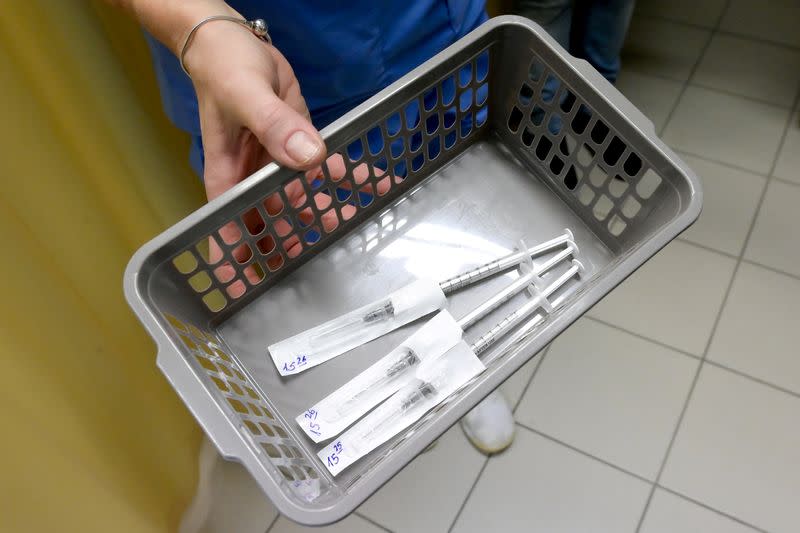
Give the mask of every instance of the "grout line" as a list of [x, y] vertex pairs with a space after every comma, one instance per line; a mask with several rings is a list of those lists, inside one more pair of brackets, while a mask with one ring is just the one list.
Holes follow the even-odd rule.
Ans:
[[628, 470], [617, 465], [574, 446], [553, 436], [538, 430], [519, 422], [515, 422], [516, 425], [537, 435], [567, 448], [584, 456], [597, 461], [620, 472], [628, 475], [647, 483], [649, 485], [653, 485], [653, 481], [645, 477]]
[[[640, 532], [654, 495], [656, 487], [660, 480], [681, 426], [700, 376], [703, 367], [703, 363], [723, 310], [726, 303], [741, 259], [736, 264], [710, 333], [708, 341], [693, 378], [688, 392], [655, 479], [644, 505], [635, 530], [636, 533]], [[694, 64], [676, 102], [664, 122], [664, 126], [659, 134], [661, 136], [669, 124], [689, 86], [689, 82], [693, 77], [709, 48], [725, 15], [730, 7], [732, 0], [727, 0], [718, 17], [705, 45]], [[751, 231], [757, 217], [758, 207], [750, 226]], [[750, 234], [749, 231], [742, 248], [742, 254], [746, 246], [746, 241]], [[766, 185], [762, 191], [762, 200], [766, 190]]]
[[[667, 124], [671, 118], [677, 105], [684, 94], [690, 88], [699, 88], [711, 92], [733, 97], [767, 106], [775, 109], [793, 114], [794, 108], [794, 103], [787, 105], [780, 105], [770, 101], [749, 96], [691, 81], [699, 65], [699, 61], [692, 69], [688, 79], [683, 83], [684, 85], [659, 134], [661, 137]], [[646, 74], [660, 79], [680, 83], [680, 81], [662, 76], [655, 76]], [[700, 51], [700, 59], [704, 56], [710, 44], [710, 42]], [[734, 167], [756, 174], [760, 174], [759, 172], [741, 167]], [[689, 152], [685, 150], [681, 150], [690, 155], [701, 157], [703, 156]], [[631, 72], [641, 75], [646, 75], [631, 69]], [[730, 166], [735, 166], [728, 163], [726, 163]], [[780, 151], [780, 145], [777, 150]]]
[[765, 174], [740, 166], [736, 164], [713, 158], [702, 154], [694, 153], [685, 149], [671, 148], [680, 155], [689, 156], [709, 162], [721, 165], [732, 169], [741, 171], [764, 178], [769, 177]]
[[473, 483], [463, 501], [451, 523], [447, 531], [448, 533], [452, 533], [455, 526], [471, 496], [489, 462], [490, 456], [486, 456], [484, 459], [484, 463], [481, 468]]
[[789, 185], [797, 187], [800, 187], [800, 183], [776, 176], [772, 176], [773, 180]]
[[713, 366], [719, 369], [727, 371], [775, 390], [775, 391], [782, 392], [800, 399], [800, 393], [783, 387], [779, 385], [754, 376], [719, 362], [707, 359], [703, 362], [707, 365]]
[[512, 409], [512, 414], [516, 414], [517, 409], [521, 403], [522, 400], [527, 393], [533, 381], [539, 370], [544, 362], [546, 356], [549, 351], [553, 341], [542, 350], [538, 363], [531, 376], [520, 395], [516, 401]]
[[[731, 37], [735, 37], [744, 40], [749, 40], [760, 44], [769, 45], [795, 52], [800, 51], [800, 47], [784, 42], [770, 40], [765, 38], [724, 29], [717, 27], [716, 30], [717, 34]], [[715, 29], [713, 26], [706, 26], [672, 18], [668, 16], [649, 13], [635, 13], [636, 17], [663, 21], [678, 25], [700, 30], [711, 31]], [[722, 18], [719, 18], [718, 25], [722, 22]], [[723, 14], [727, 9], [727, 5], [723, 10]]]
[[766, 105], [782, 110], [793, 110], [793, 103], [785, 104], [779, 104], [771, 100], [735, 92], [733, 91], [693, 81], [691, 79], [692, 74], [686, 79], [680, 79], [657, 73], [650, 71], [641, 71], [634, 68], [625, 69], [623, 64], [623, 71], [627, 73], [649, 78], [653, 78], [662, 81], [670, 82], [677, 85], [687, 84], [692, 87], [702, 88], [702, 89]]
[[657, 473], [655, 481], [643, 509], [636, 528], [636, 533], [640, 532], [654, 495], [656, 486], [658, 486], [666, 464], [680, 428], [683, 419], [688, 409], [689, 404], [700, 375], [703, 365], [702, 358], [697, 368], [685, 400], [677, 422], [673, 431], [661, 464]]
[[634, 74], [639, 76], [653, 78], [657, 79], [661, 81], [667, 81], [677, 85], [681, 85], [685, 84], [688, 80], [675, 78], [669, 76], [650, 71], [646, 72], [641, 71], [630, 68], [626, 69], [623, 63], [620, 73], [624, 72], [628, 74]]
[[[774, 155], [767, 177], [767, 181], [762, 191], [737, 261], [724, 296], [711, 329], [702, 357], [675, 428], [666, 451], [653, 488], [649, 496], [636, 530], [639, 533], [654, 493], [655, 486], [659, 484], [668, 460], [690, 403], [700, 375], [718, 327], [740, 267], [742, 263], [745, 251], [751, 238], [768, 190], [779, 156], [780, 148]], [[779, 147], [783, 145], [795, 114], [790, 113], [785, 122], [782, 134], [778, 144]], [[800, 101], [800, 90], [795, 96], [793, 107], [797, 106]], [[731, 0], [727, 0], [725, 11], [729, 8]]]
[[685, 237], [678, 236], [675, 240], [687, 245], [691, 246], [710, 252], [727, 257], [734, 260], [738, 260], [738, 254], [734, 254], [717, 249], [713, 248], [710, 246], [692, 241]]
[[265, 532], [266, 533], [270, 533], [273, 528], [280, 518], [282, 514], [278, 513], [274, 518], [267, 528]]
[[657, 133], [658, 137], [663, 140], [665, 131], [676, 111], [688, 87], [688, 83], [684, 83], [675, 101], [664, 120], [663, 124]]
[[700, 360], [701, 356], [692, 353], [672, 345], [659, 341], [617, 325], [587, 314], [583, 317], [603, 325], [622, 332], [637, 338], [678, 353], [696, 360]]
[[737, 93], [732, 91], [711, 86], [693, 81], [690, 78], [688, 82], [689, 86], [703, 89], [709, 91], [715, 92], [765, 105], [785, 111], [791, 111], [793, 108], [793, 102], [788, 104], [778, 104], [771, 100], [768, 100], [748, 95]]
[[388, 533], [394, 533], [392, 530], [386, 527], [374, 520], [365, 515], [364, 515], [357, 511], [356, 510], [353, 514], [357, 516], [367, 522], [371, 524]]
[[637, 18], [643, 18], [663, 21], [682, 26], [708, 31], [713, 31], [715, 26], [707, 26], [682, 20], [675, 19], [666, 15], [662, 15], [644, 12], [635, 12], [634, 15]]
[[[733, 259], [738, 261], [739, 257], [738, 255], [733, 254], [712, 248], [708, 246], [691, 241], [683, 237], [679, 237], [674, 239], [685, 244], [689, 245]], [[779, 274], [795, 279], [800, 280], [800, 275], [785, 271], [781, 269], [774, 267], [746, 258], [742, 257], [742, 262], [755, 266], [757, 266], [773, 272]]]
[[744, 258], [743, 257], [742, 261], [751, 265], [757, 266], [778, 274], [783, 275], [800, 281], [800, 275], [788, 272], [750, 259]]
[[761, 533], [768, 533], [767, 531], [734, 516], [694, 499], [674, 490], [659, 484], [658, 488], [673, 495], [714, 513], [722, 516], [749, 528]]
[[[712, 30], [709, 34], [708, 39], [700, 51], [680, 91], [671, 109], [665, 118], [664, 123], [658, 132], [658, 136], [662, 137], [665, 130], [675, 113], [689, 86], [689, 82], [696, 72], [712, 42], [716, 30]], [[727, 6], [731, 0], [727, 0], [728, 3], [723, 11], [727, 10]], [[719, 20], [716, 25], [719, 26]]]
[[578, 453], [586, 457], [601, 463], [623, 473], [652, 485], [654, 489], [659, 488], [698, 506], [762, 533], [769, 533], [764, 530], [737, 517], [724, 512], [700, 501], [696, 500], [663, 485], [656, 483], [644, 477], [578, 448], [548, 434], [532, 428], [521, 423], [517, 422], [516, 425], [535, 434]]
[[697, 361], [702, 361], [707, 364], [729, 371], [738, 375], [774, 389], [800, 398], [800, 393], [754, 376], [745, 372], [715, 361], [707, 359], [676, 347], [653, 339], [595, 317], [586, 314], [583, 318], [600, 324], [653, 344], [678, 353]]
[[795, 52], [800, 51], [800, 47], [790, 44], [784, 42], [774, 41], [761, 37], [740, 33], [730, 30], [719, 30], [719, 34], [726, 36], [739, 38], [743, 40], [749, 40], [761, 44], [774, 46], [786, 50]]
[[[577, 448], [546, 434], [529, 427], [515, 420], [515, 425], [555, 442], [585, 456], [589, 457], [617, 470], [651, 484], [651, 481], [639, 475], [626, 470], [611, 463]], [[490, 457], [486, 457], [482, 466], [453, 520], [448, 530], [448, 533], [452, 532], [456, 524], [488, 464]], [[542, 351], [539, 362], [514, 406], [512, 412], [515, 413], [521, 402], [532, 384], [552, 346], [552, 342]], [[648, 341], [673, 349], [672, 347], [632, 333], [634, 335]], [[697, 356], [684, 352], [680, 352], [697, 360]], [[597, 322], [604, 323], [598, 319]], [[611, 327], [617, 327], [612, 325], [608, 324]], [[595, 320], [592, 317], [586, 317]], [[622, 330], [629, 334], [626, 330]]]
[[585, 451], [575, 447], [548, 434], [534, 429], [518, 422], [517, 425], [535, 434], [561, 445], [582, 455], [602, 463], [616, 470], [645, 482], [653, 486], [653, 489], [660, 488], [677, 496], [715, 513], [723, 516], [743, 525], [747, 526], [759, 532], [766, 533], [761, 529], [738, 518], [723, 512], [699, 501], [695, 500], [662, 485], [655, 483], [647, 478], [632, 472]]
[[[515, 403], [512, 409], [512, 414], [515, 414], [517, 410], [543, 363], [552, 345], [551, 342], [538, 354], [533, 357], [539, 356], [539, 360], [532, 374]], [[455, 525], [479, 481], [488, 463], [491, 456], [487, 456], [477, 476], [464, 499], [448, 529], [448, 533], [452, 532]]]

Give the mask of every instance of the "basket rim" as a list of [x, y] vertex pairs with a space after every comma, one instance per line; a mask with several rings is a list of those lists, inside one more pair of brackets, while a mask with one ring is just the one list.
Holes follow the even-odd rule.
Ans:
[[[182, 234], [200, 222], [219, 213], [234, 200], [266, 181], [277, 180], [282, 167], [273, 162], [258, 170], [218, 197], [197, 209], [141, 246], [132, 256], [123, 274], [123, 288], [126, 299], [139, 320], [157, 344], [158, 365], [204, 430], [220, 423], [225, 416], [221, 410], [210, 418], [207, 413], [199, 414], [188, 401], [202, 395], [205, 388], [197, 375], [192, 382], [181, 382], [169, 373], [179, 368], [183, 372], [194, 372], [148, 303], [145, 292], [147, 279], [140, 273], [154, 254], [176, 236]], [[689, 186], [689, 204], [681, 207], [679, 214], [653, 233], [649, 239], [629, 252], [600, 280], [583, 293], [584, 297], [548, 322], [525, 348], [530, 353], [537, 352], [697, 219], [701, 211], [703, 195], [699, 179], [685, 163], [637, 116], [629, 117], [619, 107], [635, 107], [615, 89], [604, 96], [620, 113], [620, 119], [625, 120], [647, 138], [660, 153], [675, 166]], [[291, 498], [270, 475], [265, 476], [260, 459], [238, 431], [233, 421], [227, 420], [226, 429], [232, 432], [227, 439], [214, 438], [210, 431], [205, 431], [225, 458], [242, 463], [280, 512], [292, 520], [305, 525], [325, 525], [344, 518], [389, 480], [426, 447], [431, 427], [427, 424], [403, 441], [404, 453], [391, 453], [382, 459], [380, 471], [369, 471], [358, 480], [358, 490], [342, 490], [341, 497], [325, 507], [304, 505], [296, 498]], [[577, 75], [586, 78], [587, 72], [537, 24], [521, 16], [504, 15], [489, 20], [344, 115], [322, 130], [321, 135], [325, 141], [341, 132], [357, 119], [421, 77], [433, 71], [443, 62], [472, 46], [475, 41], [506, 27], [520, 27], [534, 34], [557, 53]], [[529, 359], [517, 357], [501, 362], [493, 372], [483, 374], [473, 387], [437, 410], [437, 430], [442, 433], [454, 424], [474, 405], [498, 386]]]

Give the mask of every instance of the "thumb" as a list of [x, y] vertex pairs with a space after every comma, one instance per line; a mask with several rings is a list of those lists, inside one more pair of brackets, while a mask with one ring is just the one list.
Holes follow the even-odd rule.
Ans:
[[300, 170], [307, 170], [320, 164], [326, 155], [326, 147], [319, 133], [307, 118], [301, 114], [273, 93], [269, 91], [260, 98], [261, 102], [255, 112], [248, 114], [245, 124], [253, 133], [273, 158], [283, 165]]

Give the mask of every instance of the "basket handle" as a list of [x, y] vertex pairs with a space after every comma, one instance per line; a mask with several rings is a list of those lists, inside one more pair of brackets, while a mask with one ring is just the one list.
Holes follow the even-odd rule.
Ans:
[[622, 114], [630, 120], [646, 135], [652, 137], [657, 137], [653, 122], [647, 117], [637, 108], [613, 85], [585, 60], [569, 56], [571, 62], [576, 69], [580, 71], [581, 75], [600, 88], [605, 94], [609, 96], [612, 104], [619, 109]]

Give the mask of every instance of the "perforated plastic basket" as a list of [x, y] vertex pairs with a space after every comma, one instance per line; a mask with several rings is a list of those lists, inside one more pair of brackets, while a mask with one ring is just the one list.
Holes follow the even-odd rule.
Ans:
[[[271, 164], [143, 246], [130, 261], [124, 283], [127, 300], [157, 343], [160, 368], [225, 458], [241, 462], [283, 514], [304, 524], [325, 524], [343, 518], [577, 318], [694, 221], [701, 209], [701, 192], [695, 175], [656, 137], [652, 124], [586, 63], [572, 58], [537, 25], [519, 17], [494, 18], [323, 130], [329, 153], [344, 159], [344, 174], [325, 164], [321, 178], [307, 180], [303, 174]], [[350, 379], [412, 332], [414, 324], [292, 378], [281, 379], [266, 352], [267, 345], [407, 284], [417, 275], [443, 279], [464, 269], [508, 253], [522, 237], [531, 245], [559, 234], [566, 227], [573, 229], [588, 271], [579, 291], [517, 346], [496, 346], [497, 356], [482, 375], [452, 399], [334, 479], [316, 457], [318, 449], [292, 422], [296, 415]], [[450, 307], [458, 317], [509, 281], [498, 277], [452, 296]], [[468, 331], [467, 340], [480, 334], [511, 309], [506, 307]], [[222, 248], [223, 256], [215, 265], [208, 265], [209, 236]]]

